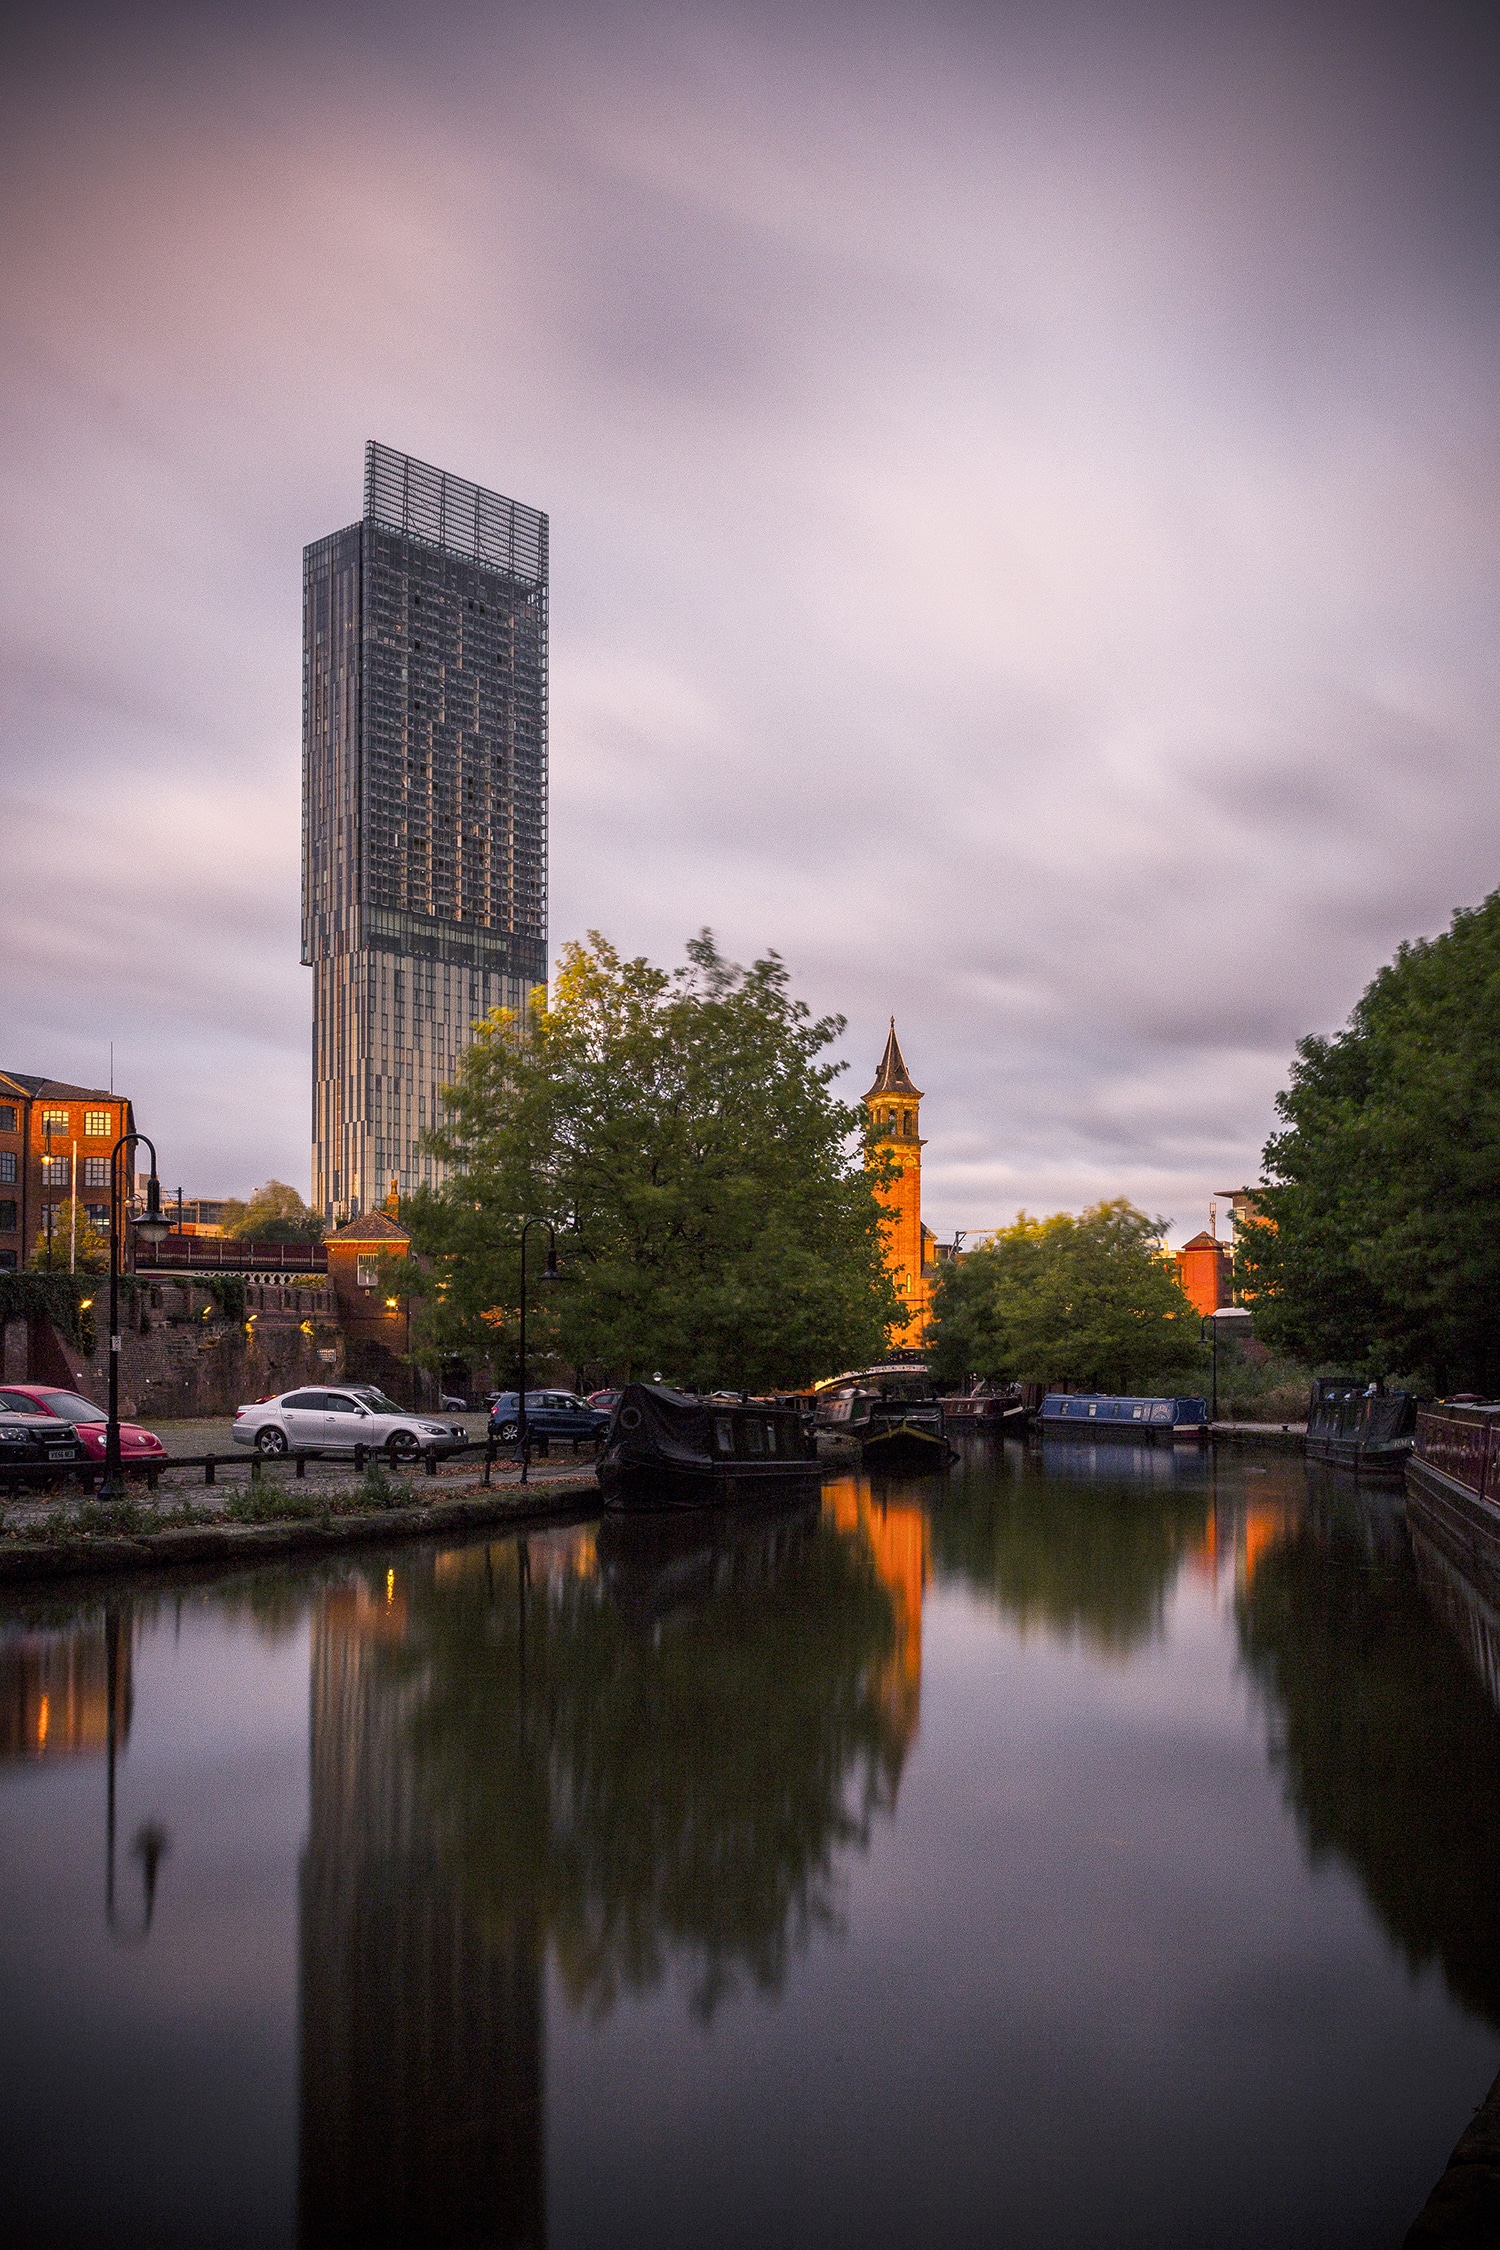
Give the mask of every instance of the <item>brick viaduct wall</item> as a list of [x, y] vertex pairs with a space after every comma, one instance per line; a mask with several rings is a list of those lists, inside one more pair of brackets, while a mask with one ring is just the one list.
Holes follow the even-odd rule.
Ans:
[[[315, 1380], [334, 1381], [345, 1375], [345, 1350], [332, 1293], [321, 1275], [287, 1283], [247, 1281], [245, 1319], [227, 1319], [211, 1292], [192, 1281], [142, 1282], [134, 1300], [122, 1306], [120, 1401], [125, 1418], [214, 1417], [232, 1413], [238, 1404]], [[46, 1317], [7, 1321], [0, 1335], [0, 1380], [58, 1383], [105, 1405], [108, 1387], [107, 1284], [101, 1284], [95, 1306], [96, 1345], [87, 1356], [61, 1336]]]

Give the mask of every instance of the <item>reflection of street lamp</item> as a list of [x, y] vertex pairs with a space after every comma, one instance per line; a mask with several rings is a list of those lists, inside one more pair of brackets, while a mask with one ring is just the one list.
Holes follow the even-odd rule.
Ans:
[[1206, 1317], [1202, 1326], [1212, 1328], [1212, 1389], [1211, 1422], [1218, 1423], [1218, 1356], [1220, 1324], [1224, 1322], [1242, 1322], [1250, 1320], [1252, 1316], [1246, 1308], [1232, 1305], [1218, 1308]]
[[524, 1485], [528, 1478], [530, 1434], [527, 1416], [526, 1277], [526, 1237], [533, 1226], [544, 1226], [550, 1236], [544, 1279], [554, 1283], [558, 1277], [555, 1231], [549, 1221], [532, 1218], [526, 1221], [521, 1230], [519, 1333], [520, 1382], [518, 1408], [518, 1431], [521, 1453], [520, 1481]]
[[132, 1856], [141, 1861], [144, 1903], [141, 1924], [133, 1930], [123, 1927], [117, 1919], [115, 1905], [116, 1786], [116, 1755], [118, 1728], [119, 1666], [122, 1633], [131, 1629], [122, 1625], [118, 1612], [106, 1612], [107, 1788], [105, 1918], [112, 1935], [121, 1943], [141, 1943], [149, 1933], [154, 1911], [154, 1900], [160, 1864], [170, 1850], [170, 1836], [156, 1820], [143, 1823], [132, 1842]]
[[170, 1221], [161, 1213], [156, 1151], [148, 1137], [133, 1132], [119, 1137], [110, 1155], [111, 1212], [110, 1217], [109, 1393], [105, 1470], [98, 1497], [103, 1502], [115, 1502], [124, 1497], [119, 1428], [119, 1378], [120, 1338], [118, 1304], [121, 1235], [126, 1220], [120, 1188], [120, 1153], [143, 1142], [151, 1151], [151, 1168], [148, 1180], [146, 1213], [133, 1222], [138, 1238], [153, 1246], [161, 1242], [170, 1230]]

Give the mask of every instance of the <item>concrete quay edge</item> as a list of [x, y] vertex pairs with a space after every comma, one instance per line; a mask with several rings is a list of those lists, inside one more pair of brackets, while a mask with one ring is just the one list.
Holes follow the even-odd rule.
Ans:
[[121, 1537], [83, 1535], [55, 1541], [0, 1540], [0, 1588], [185, 1565], [256, 1563], [293, 1556], [499, 1526], [530, 1524], [578, 1514], [581, 1502], [599, 1500], [598, 1482], [592, 1475], [425, 1505], [359, 1514], [260, 1524], [195, 1525]]

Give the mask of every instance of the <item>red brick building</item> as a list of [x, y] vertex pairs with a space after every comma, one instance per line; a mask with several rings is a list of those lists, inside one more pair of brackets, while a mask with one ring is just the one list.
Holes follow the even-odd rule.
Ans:
[[1211, 1314], [1232, 1301], [1230, 1248], [1203, 1230], [1175, 1253], [1178, 1278], [1181, 1287], [1200, 1315]]
[[132, 1104], [125, 1097], [19, 1072], [0, 1071], [0, 1271], [22, 1269], [50, 1229], [67, 1222], [59, 1216], [74, 1196], [101, 1233], [109, 1229], [109, 1154], [119, 1136], [134, 1129]]

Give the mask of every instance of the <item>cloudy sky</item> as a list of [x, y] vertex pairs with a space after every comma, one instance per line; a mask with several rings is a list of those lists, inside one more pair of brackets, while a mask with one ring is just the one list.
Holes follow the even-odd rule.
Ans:
[[851, 1086], [863, 1091], [893, 1011], [926, 1103], [929, 1220], [943, 1233], [1123, 1192], [1193, 1232], [1212, 1190], [1253, 1177], [1294, 1040], [1339, 1023], [1383, 959], [1499, 883], [1496, 55], [1480, 7], [950, 6], [469, 6], [159, 10], [39, 9], [0, 98], [5, 206], [0, 1064], [100, 1084], [109, 1053], [175, 1188], [242, 1193], [272, 1173], [308, 1187], [310, 976], [298, 966], [301, 546], [358, 516], [369, 435], [548, 510], [553, 524], [552, 943], [592, 928], [665, 960], [704, 922], [742, 959], [774, 945], [813, 1006], [847, 1014]]

